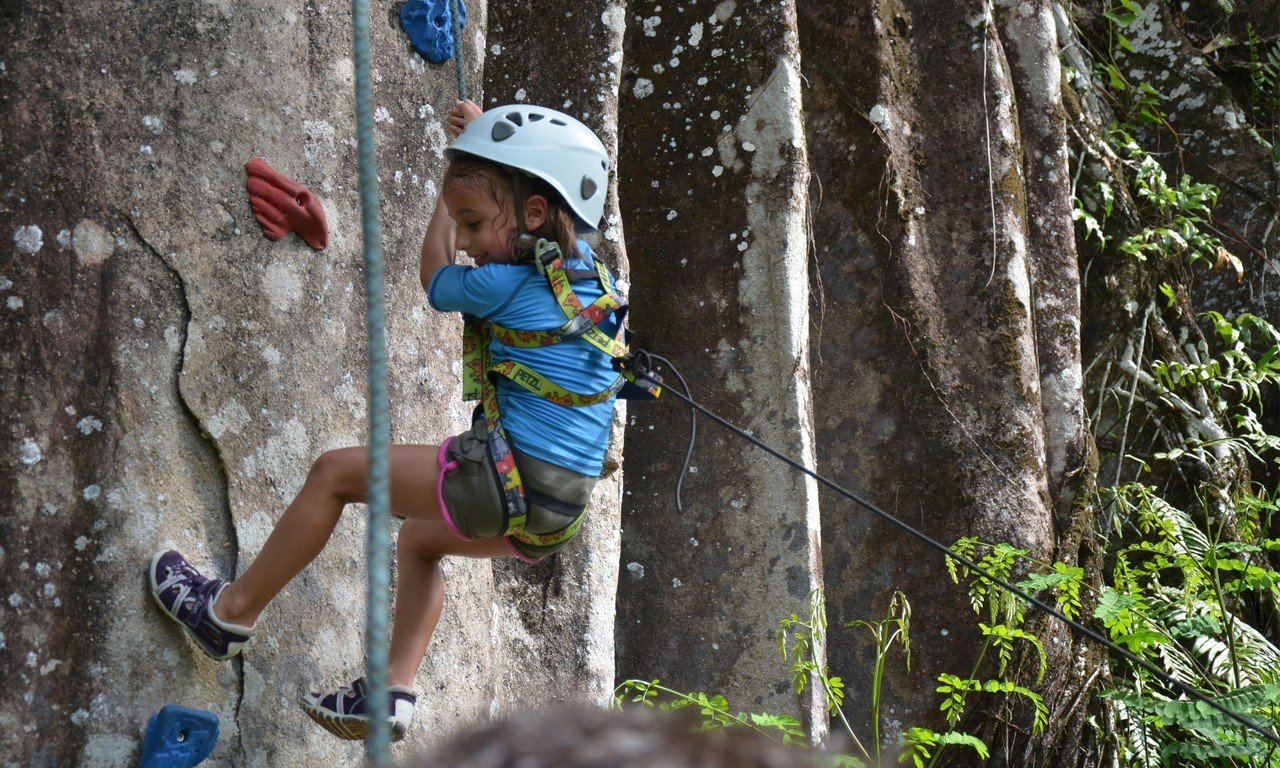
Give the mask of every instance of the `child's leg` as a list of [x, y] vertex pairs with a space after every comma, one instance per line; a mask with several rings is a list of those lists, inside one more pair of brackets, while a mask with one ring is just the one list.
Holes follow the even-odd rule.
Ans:
[[317, 556], [329, 539], [346, 504], [364, 501], [367, 484], [368, 448], [353, 447], [326, 452], [315, 461], [300, 491], [277, 522], [262, 549], [242, 575], [228, 585], [214, 605], [214, 613], [220, 620], [253, 627], [262, 610], [296, 574]]
[[444, 583], [441, 571], [441, 557], [446, 554], [480, 557], [508, 556], [512, 554], [505, 541], [499, 538], [481, 539], [469, 542], [461, 540], [446, 527], [437, 509], [434, 519], [408, 519], [400, 528], [397, 543], [397, 590], [392, 637], [388, 662], [388, 685], [412, 686], [442, 610], [444, 595]]
[[[512, 554], [503, 539], [461, 540], [448, 529], [438, 508], [438, 450], [436, 446], [396, 445], [389, 448], [391, 509], [407, 519], [401, 527], [397, 544], [397, 596], [389, 662], [388, 684], [412, 686], [443, 605], [443, 582], [439, 559], [446, 554], [480, 557], [498, 557]], [[271, 599], [320, 552], [332, 533], [345, 504], [366, 502], [368, 469], [368, 448], [356, 447], [326, 452], [316, 460], [301, 490], [278, 521], [259, 554], [241, 576], [227, 586], [214, 606], [214, 614], [222, 621], [251, 626]]]

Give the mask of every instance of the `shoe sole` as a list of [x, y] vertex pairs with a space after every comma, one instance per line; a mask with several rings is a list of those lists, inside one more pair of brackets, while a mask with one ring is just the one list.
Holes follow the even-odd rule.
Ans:
[[[351, 715], [339, 715], [327, 709], [317, 706], [302, 698], [300, 702], [304, 710], [311, 719], [338, 738], [346, 740], [365, 740], [368, 735], [368, 720], [365, 716]], [[403, 739], [407, 733], [407, 726], [403, 723], [394, 720], [390, 723], [391, 729], [391, 741], [397, 742]]]
[[224, 661], [238, 656], [242, 649], [238, 649], [232, 653], [224, 655], [216, 655], [207, 650], [194, 630], [170, 611], [160, 598], [159, 586], [156, 580], [156, 569], [159, 559], [168, 551], [161, 551], [153, 555], [148, 572], [148, 579], [151, 593], [154, 600], [161, 610], [163, 614], [175, 622], [202, 652], [207, 657], [220, 661]]

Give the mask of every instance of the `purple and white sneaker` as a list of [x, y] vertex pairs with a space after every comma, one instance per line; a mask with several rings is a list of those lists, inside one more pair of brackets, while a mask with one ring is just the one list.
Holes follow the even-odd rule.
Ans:
[[[343, 687], [332, 693], [309, 693], [301, 698], [301, 703], [305, 711], [314, 721], [339, 738], [349, 740], [363, 740], [367, 737], [369, 719], [366, 709], [366, 701], [368, 693], [366, 680], [362, 677], [353, 682], [350, 687]], [[400, 741], [406, 735], [415, 710], [416, 697], [411, 688], [404, 686], [388, 686], [389, 704], [389, 720], [392, 741]]]
[[149, 579], [152, 595], [163, 611], [183, 628], [204, 653], [215, 659], [224, 660], [238, 655], [255, 632], [255, 628], [222, 622], [212, 613], [212, 606], [228, 583], [218, 579], [208, 579], [201, 574], [176, 550], [156, 552], [151, 561]]

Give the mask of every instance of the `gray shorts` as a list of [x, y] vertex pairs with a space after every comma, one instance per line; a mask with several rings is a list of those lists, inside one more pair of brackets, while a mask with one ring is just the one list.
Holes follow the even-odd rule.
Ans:
[[521, 532], [511, 532], [495, 469], [487, 448], [487, 434], [484, 419], [478, 419], [470, 430], [444, 441], [439, 450], [439, 502], [444, 521], [463, 540], [503, 536], [515, 555], [529, 562], [536, 562], [560, 550], [572, 537], [545, 546], [536, 542], [558, 538], [571, 529], [575, 533], [598, 478], [571, 471], [512, 449], [525, 489], [528, 509], [526, 522]]

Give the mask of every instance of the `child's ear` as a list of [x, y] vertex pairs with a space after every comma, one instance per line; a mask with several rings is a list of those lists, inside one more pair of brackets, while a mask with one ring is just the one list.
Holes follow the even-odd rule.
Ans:
[[526, 198], [524, 209], [525, 227], [531, 231], [539, 229], [547, 220], [549, 205], [545, 197], [540, 195], [531, 195]]

